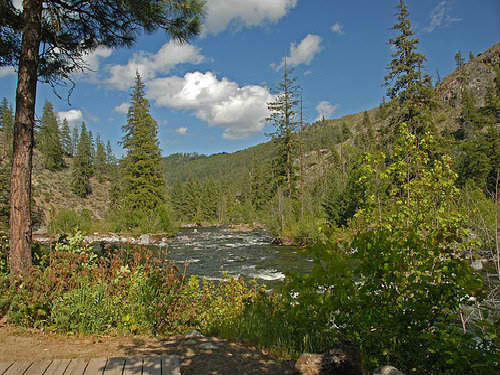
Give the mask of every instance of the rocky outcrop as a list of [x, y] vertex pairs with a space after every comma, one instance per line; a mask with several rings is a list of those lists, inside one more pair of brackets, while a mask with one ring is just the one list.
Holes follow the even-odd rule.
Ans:
[[494, 82], [496, 76], [495, 67], [500, 68], [500, 44], [497, 44], [476, 57], [471, 61], [466, 63], [465, 65], [448, 76], [438, 85], [437, 89], [438, 95], [442, 102], [455, 107], [460, 105], [463, 90], [468, 89], [473, 93], [479, 106], [485, 105], [485, 99], [488, 89]]

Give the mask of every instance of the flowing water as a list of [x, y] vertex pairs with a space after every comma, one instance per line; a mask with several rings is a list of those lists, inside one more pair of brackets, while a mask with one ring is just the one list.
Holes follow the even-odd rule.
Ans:
[[312, 267], [312, 262], [301, 250], [296, 247], [277, 246], [272, 243], [272, 238], [262, 232], [230, 232], [214, 227], [187, 229], [182, 230], [168, 243], [168, 259], [176, 262], [181, 270], [186, 266], [188, 274], [198, 275], [202, 278], [215, 280], [223, 279], [225, 275], [232, 276], [236, 278], [254, 279], [272, 284], [282, 280], [285, 276], [285, 271], [309, 272]]

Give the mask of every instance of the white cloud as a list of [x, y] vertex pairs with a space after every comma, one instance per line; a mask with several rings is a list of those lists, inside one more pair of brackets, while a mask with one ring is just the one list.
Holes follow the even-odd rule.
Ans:
[[429, 26], [423, 29], [428, 32], [431, 32], [438, 28], [442, 26], [447, 26], [454, 22], [458, 22], [462, 20], [458, 18], [454, 18], [449, 15], [451, 8], [450, 1], [446, 0], [440, 2], [432, 11], [430, 16], [431, 20]]
[[168, 74], [176, 65], [186, 63], [199, 64], [205, 61], [205, 57], [200, 54], [200, 49], [194, 46], [187, 44], [180, 44], [174, 41], [170, 42], [162, 46], [160, 50], [155, 54], [151, 54], [143, 51], [135, 53], [126, 65], [117, 65], [111, 66], [109, 70], [111, 75], [106, 82], [116, 88], [123, 90], [128, 90], [134, 83], [136, 72], [140, 73], [144, 81], [154, 79], [159, 74]]
[[318, 115], [315, 121], [318, 121], [324, 119], [322, 118], [328, 119], [331, 115], [335, 113], [339, 106], [337, 105], [333, 105], [327, 101], [322, 101], [316, 106], [316, 110], [318, 113]]
[[57, 112], [57, 117], [60, 122], [62, 122], [65, 118], [68, 122], [69, 126], [73, 127], [78, 126], [80, 126], [80, 124], [83, 120], [83, 115], [81, 110], [70, 110], [66, 112]]
[[188, 130], [189, 129], [185, 127], [181, 127], [177, 129], [176, 128], [176, 133], [180, 134], [181, 135], [186, 135]]
[[323, 48], [321, 45], [322, 39], [320, 36], [312, 34], [308, 34], [300, 43], [298, 46], [293, 42], [290, 47], [290, 56], [284, 58], [279, 66], [271, 65], [276, 71], [280, 70], [284, 66], [286, 58], [287, 65], [292, 66], [297, 66], [302, 64], [309, 65], [317, 54], [323, 50]]
[[113, 110], [119, 113], [127, 114], [128, 112], [129, 106], [130, 108], [130, 103], [125, 102], [119, 105], [114, 107]]
[[0, 78], [5, 76], [12, 75], [16, 74], [16, 71], [14, 67], [12, 66], [3, 66], [1, 67], [0, 68]]
[[204, 29], [204, 34], [216, 34], [224, 30], [233, 23], [241, 27], [252, 27], [259, 26], [267, 22], [276, 22], [287, 14], [289, 10], [293, 9], [297, 4], [297, 0], [207, 0], [206, 7], [206, 15]]
[[331, 31], [336, 33], [340, 35], [343, 35], [344, 33], [343, 29], [343, 25], [337, 22], [337, 23], [333, 25], [330, 27]]
[[12, 3], [15, 9], [16, 8], [18, 10], [22, 10], [23, 8], [23, 0], [12, 0]]
[[265, 125], [265, 120], [268, 115], [267, 104], [273, 97], [267, 88], [255, 85], [250, 85], [239, 87], [237, 83], [230, 81], [226, 78], [218, 79], [214, 73], [210, 72], [205, 73], [195, 72], [187, 74], [183, 77], [174, 76], [165, 78], [157, 78], [147, 84], [147, 95], [159, 106], [166, 106], [173, 109], [193, 111], [197, 118], [211, 125], [219, 126], [225, 128], [224, 139], [243, 139], [262, 131]]

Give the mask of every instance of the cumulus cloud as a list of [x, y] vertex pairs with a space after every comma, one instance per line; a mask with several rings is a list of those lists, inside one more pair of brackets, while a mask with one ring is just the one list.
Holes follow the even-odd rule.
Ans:
[[324, 49], [321, 45], [322, 39], [320, 36], [312, 34], [308, 34], [297, 46], [295, 42], [291, 43], [290, 50], [290, 56], [284, 57], [280, 65], [271, 65], [277, 71], [281, 69], [284, 65], [286, 60], [287, 65], [292, 66], [297, 66], [302, 64], [309, 65], [318, 53], [319, 53]]
[[425, 31], [430, 32], [434, 31], [437, 28], [450, 25], [452, 23], [461, 21], [463, 19], [455, 18], [450, 16], [451, 6], [450, 2], [447, 0], [440, 2], [432, 11], [430, 17], [431, 20], [429, 26], [424, 29]]
[[80, 124], [83, 120], [83, 115], [81, 110], [77, 110], [73, 109], [66, 112], [57, 112], [57, 117], [60, 122], [61, 122], [65, 119], [67, 120], [69, 125], [72, 127], [79, 126]]
[[185, 127], [181, 127], [176, 129], [176, 133], [180, 134], [181, 135], [186, 135], [188, 130], [189, 129]]
[[208, 0], [206, 4], [206, 15], [204, 27], [204, 33], [212, 34], [216, 34], [224, 30], [232, 24], [242, 27], [252, 27], [259, 26], [268, 22], [276, 22], [283, 17], [292, 9], [297, 5], [297, 0]]
[[318, 115], [315, 121], [318, 121], [324, 119], [322, 118], [328, 119], [331, 115], [335, 113], [338, 108], [338, 105], [333, 105], [327, 101], [321, 101], [316, 107], [316, 112], [317, 110]]
[[0, 78], [5, 76], [12, 75], [16, 74], [16, 71], [14, 67], [12, 66], [2, 66], [4, 67], [0, 67]]
[[128, 110], [130, 106], [130, 103], [125, 102], [119, 105], [114, 107], [113, 110], [119, 113], [126, 114], [128, 113]]
[[111, 75], [106, 81], [109, 85], [122, 90], [127, 90], [133, 85], [136, 74], [136, 71], [140, 73], [144, 81], [154, 79], [159, 74], [168, 74], [176, 65], [186, 63], [199, 64], [205, 61], [205, 57], [201, 55], [200, 49], [194, 46], [186, 44], [180, 44], [174, 41], [170, 42], [162, 46], [156, 54], [152, 54], [142, 51], [134, 54], [126, 65], [115, 65], [110, 67], [109, 71]]
[[344, 34], [343, 27], [340, 23], [337, 22], [337, 23], [333, 25], [330, 27], [331, 31], [340, 35], [342, 35]]
[[214, 73], [210, 72], [205, 73], [193, 72], [180, 77], [176, 76], [154, 79], [147, 84], [147, 95], [159, 106], [165, 106], [173, 109], [192, 111], [197, 118], [211, 125], [219, 126], [225, 129], [223, 136], [226, 139], [243, 139], [262, 131], [265, 125], [265, 120], [268, 115], [267, 104], [273, 97], [267, 88], [255, 85], [249, 85], [241, 87], [236, 83], [230, 81], [226, 78], [218, 79]]

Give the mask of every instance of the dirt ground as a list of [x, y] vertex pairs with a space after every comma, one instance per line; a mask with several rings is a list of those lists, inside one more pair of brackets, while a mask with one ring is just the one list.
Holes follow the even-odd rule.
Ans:
[[[163, 338], [132, 336], [106, 337], [78, 337], [49, 334], [36, 330], [23, 330], [10, 326], [1, 326], [0, 331], [0, 362], [12, 360], [31, 360], [77, 358], [140, 356], [171, 354], [179, 355], [181, 359], [181, 374], [186, 375], [230, 375], [239, 374], [246, 375], [255, 374], [289, 375], [294, 374], [292, 362], [281, 362], [255, 348], [221, 339], [205, 337], [186, 338], [182, 336]], [[204, 349], [199, 346], [207, 343], [213, 344], [214, 348], [210, 349]]]

